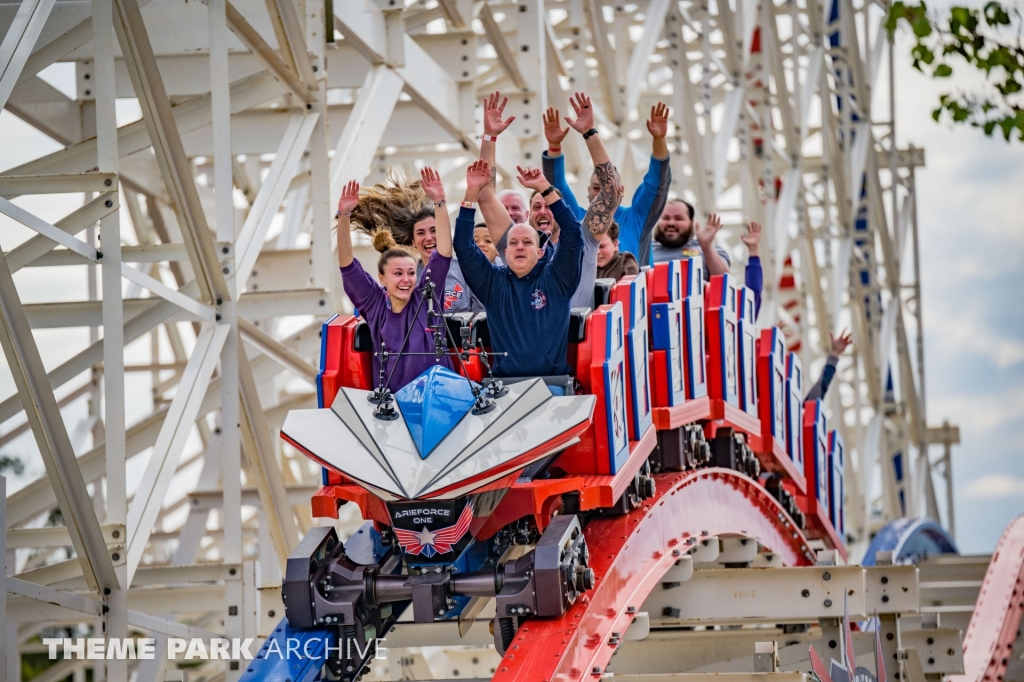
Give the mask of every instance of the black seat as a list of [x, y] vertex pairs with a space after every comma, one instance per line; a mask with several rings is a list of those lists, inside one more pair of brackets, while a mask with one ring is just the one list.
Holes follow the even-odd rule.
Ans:
[[461, 348], [462, 344], [462, 339], [461, 334], [463, 328], [471, 328], [472, 324], [473, 313], [467, 312], [451, 313], [444, 315], [450, 337], [445, 341], [450, 345], [454, 341], [455, 347]]
[[573, 308], [570, 313], [570, 317], [568, 335], [568, 342], [577, 344], [586, 340], [585, 331], [585, 324], [587, 316], [591, 313], [591, 308]]
[[617, 281], [612, 278], [595, 279], [594, 300], [594, 309], [610, 303], [612, 289]]
[[492, 347], [487, 321], [487, 313], [478, 313], [471, 319], [471, 343], [474, 348], [479, 348], [481, 345], [486, 348]]
[[373, 344], [370, 329], [367, 323], [360, 318], [356, 328], [354, 344], [354, 350], [361, 352], [373, 352]]

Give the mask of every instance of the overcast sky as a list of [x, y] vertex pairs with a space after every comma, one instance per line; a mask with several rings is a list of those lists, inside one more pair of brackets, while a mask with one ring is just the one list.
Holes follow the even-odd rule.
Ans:
[[940, 93], [973, 86], [974, 81], [954, 75], [952, 81], [931, 81], [912, 69], [907, 59], [899, 59], [897, 76], [898, 138], [902, 147], [909, 142], [926, 149], [927, 167], [917, 172], [918, 208], [921, 237], [928, 422], [938, 426], [944, 418], [960, 426], [962, 444], [954, 449], [955, 498], [957, 538], [963, 553], [991, 552], [1006, 525], [1024, 510], [1024, 344], [1024, 176], [1024, 143], [1007, 144], [1001, 137], [988, 138], [975, 129], [936, 124], [929, 118]]
[[[941, 83], [942, 89], [911, 69], [902, 55], [898, 61], [898, 137], [901, 148], [909, 142], [926, 149], [927, 167], [918, 171], [918, 213], [921, 230], [928, 416], [934, 426], [947, 419], [961, 427], [962, 442], [954, 451], [957, 538], [964, 553], [991, 552], [1008, 521], [1024, 511], [1024, 292], [1024, 144], [987, 138], [976, 130], [936, 124], [929, 117], [939, 92], [970, 82], [959, 78]], [[63, 268], [59, 275], [43, 269], [24, 269], [15, 278], [25, 303], [86, 298], [83, 268]], [[0, 170], [57, 149], [57, 145], [4, 111], [0, 116]], [[77, 352], [86, 342], [86, 330], [37, 331], [37, 339], [50, 369]], [[28, 199], [17, 202], [52, 222], [75, 208], [73, 198]], [[31, 235], [0, 216], [0, 244], [6, 252]], [[142, 417], [149, 407], [147, 398], [129, 402], [128, 423]], [[29, 452], [34, 449], [28, 434], [4, 449], [6, 453]], [[8, 370], [0, 373], [0, 399], [15, 391]], [[148, 397], [142, 375], [134, 375], [128, 389]], [[65, 414], [72, 432], [81, 421], [85, 410], [75, 409]], [[29, 467], [33, 476], [44, 473], [38, 460]]]

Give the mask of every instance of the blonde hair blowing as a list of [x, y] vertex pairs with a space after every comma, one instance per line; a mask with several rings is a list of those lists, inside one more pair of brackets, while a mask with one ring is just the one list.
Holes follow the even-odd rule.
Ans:
[[376, 239], [375, 234], [382, 230], [390, 232], [396, 244], [410, 247], [413, 243], [414, 224], [419, 221], [434, 215], [434, 207], [432, 202], [423, 190], [420, 181], [407, 182], [393, 170], [389, 175], [386, 184], [378, 184], [360, 191], [359, 202], [352, 212], [351, 221], [353, 228], [363, 232]]

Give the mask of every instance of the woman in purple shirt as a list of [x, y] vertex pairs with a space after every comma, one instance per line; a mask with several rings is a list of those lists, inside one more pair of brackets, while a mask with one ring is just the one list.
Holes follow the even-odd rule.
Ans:
[[[382, 347], [390, 354], [383, 368], [384, 381], [392, 392], [399, 390], [435, 363], [451, 368], [451, 360], [446, 354], [436, 359], [433, 329], [429, 326], [433, 321], [428, 318], [429, 302], [424, 300], [427, 282], [434, 282], [434, 299], [442, 301], [445, 282], [451, 262], [452, 250], [451, 223], [446, 207], [445, 191], [437, 171], [425, 167], [421, 172], [423, 189], [435, 206], [436, 244], [417, 282], [417, 261], [415, 252], [398, 246], [389, 230], [377, 230], [373, 236], [374, 248], [381, 252], [377, 265], [378, 277], [375, 281], [353, 256], [350, 217], [359, 201], [359, 184], [354, 180], [346, 184], [338, 203], [338, 256], [344, 290], [369, 326], [374, 347], [378, 353]], [[381, 358], [375, 355], [372, 362], [375, 384], [381, 375]], [[399, 352], [423, 354], [398, 356]], [[433, 311], [441, 312], [435, 302]]]

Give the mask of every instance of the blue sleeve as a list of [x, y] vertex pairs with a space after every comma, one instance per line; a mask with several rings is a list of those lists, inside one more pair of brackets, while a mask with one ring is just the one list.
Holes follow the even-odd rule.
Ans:
[[759, 256], [751, 256], [748, 260], [745, 272], [745, 286], [754, 292], [755, 307], [755, 321], [758, 316], [761, 305], [761, 299], [763, 287], [763, 272]]
[[[542, 155], [542, 166], [545, 177], [561, 194], [563, 199], [577, 219], [581, 220], [587, 211], [580, 206], [566, 180], [564, 155], [552, 158], [545, 151]], [[560, 222], [558, 227], [562, 227]]]
[[582, 257], [584, 246], [581, 222], [572, 212], [565, 201], [560, 200], [550, 205], [553, 215], [561, 230], [557, 248], [549, 266], [554, 268], [553, 273], [556, 281], [562, 289], [563, 294], [571, 298], [580, 284]]
[[638, 247], [636, 255], [640, 263], [653, 264], [651, 244], [654, 230], [664, 210], [667, 200], [669, 188], [672, 180], [671, 165], [668, 158], [660, 160], [652, 156], [650, 166], [642, 184], [635, 194], [631, 210], [639, 206], [646, 206], [646, 210], [641, 211], [636, 217], [639, 221]]
[[822, 392], [822, 399], [826, 395], [830, 384], [836, 372], [836, 367], [832, 364], [826, 364], [823, 370], [821, 380]]
[[638, 187], [633, 196], [628, 210], [639, 218], [638, 225], [642, 225], [652, 208], [662, 180], [662, 166], [668, 164], [668, 159], [660, 160], [652, 156], [649, 167], [642, 182]]
[[823, 400], [827, 392], [827, 390], [835, 374], [838, 361], [838, 357], [834, 355], [830, 354], [827, 359], [826, 364], [820, 376], [816, 382], [811, 388], [804, 401], [819, 399]]
[[475, 219], [475, 209], [461, 207], [456, 222], [453, 244], [454, 251], [460, 262], [463, 274], [471, 290], [484, 305], [488, 305], [493, 292], [493, 286], [496, 274], [496, 269], [476, 245], [473, 238]]

